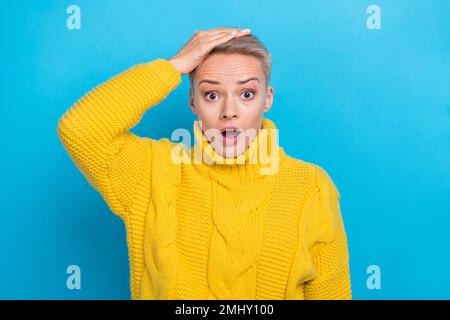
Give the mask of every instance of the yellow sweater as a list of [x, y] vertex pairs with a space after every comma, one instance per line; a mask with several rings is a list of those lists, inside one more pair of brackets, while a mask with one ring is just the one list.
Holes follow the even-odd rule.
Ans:
[[[193, 127], [197, 145], [172, 153], [173, 147], [179, 145], [165, 138], [157, 140], [138, 136], [128, 131], [138, 123], [147, 109], [160, 103], [181, 81], [181, 74], [165, 59], [159, 58], [150, 62], [136, 65], [93, 89], [74, 104], [59, 120], [57, 130], [62, 143], [78, 168], [90, 183], [103, 197], [111, 210], [123, 219], [126, 229], [130, 268], [130, 283], [132, 299], [351, 299], [351, 291], [347, 240], [339, 205], [340, 194], [325, 170], [317, 165], [290, 157], [275, 143], [279, 156], [271, 174], [262, 174], [262, 169], [270, 168], [271, 164], [250, 161], [257, 138], [235, 164], [224, 164], [220, 156], [214, 152], [206, 152], [210, 146], [195, 120]], [[188, 155], [193, 160], [203, 156], [207, 161], [174, 161], [173, 154]], [[277, 128], [273, 122], [264, 117], [262, 127], [269, 130]], [[274, 146], [274, 140], [269, 136], [265, 147]]]

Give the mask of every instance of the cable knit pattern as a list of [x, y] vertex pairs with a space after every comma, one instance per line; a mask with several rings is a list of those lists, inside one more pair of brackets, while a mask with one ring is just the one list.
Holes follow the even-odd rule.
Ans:
[[[206, 139], [199, 126], [197, 120], [194, 124], [194, 133], [197, 141], [201, 142], [196, 145], [197, 152], [202, 147], [202, 155], [207, 158], [208, 166], [201, 165], [196, 167], [200, 171], [205, 170], [212, 182], [213, 198], [212, 216], [213, 222], [213, 233], [211, 239], [208, 270], [208, 283], [211, 289], [208, 299], [253, 299], [256, 295], [256, 263], [263, 240], [264, 210], [271, 187], [273, 174], [262, 174], [264, 168], [268, 169], [271, 164], [265, 165], [259, 161], [258, 153], [261, 148], [267, 150], [268, 158], [270, 158], [272, 147], [271, 130], [276, 128], [273, 122], [264, 117], [262, 128], [268, 130], [263, 140], [259, 134], [241, 156], [233, 159], [233, 165], [226, 164], [226, 159], [217, 154]], [[282, 148], [277, 148], [278, 154], [284, 169], [285, 154]], [[279, 166], [274, 166], [272, 171], [279, 170]], [[199, 158], [199, 151], [194, 154]], [[257, 161], [251, 163], [250, 158]]]
[[[181, 75], [166, 59], [156, 59], [150, 62], [134, 66], [93, 89], [75, 103], [58, 121], [58, 134], [69, 155], [90, 184], [101, 194], [112, 211], [122, 218], [126, 227], [130, 264], [130, 286], [132, 299], [351, 299], [351, 292], [347, 240], [339, 205], [340, 194], [328, 174], [319, 166], [288, 156], [278, 144], [275, 123], [264, 117], [261, 130], [244, 153], [229, 163], [214, 151], [195, 120], [193, 130], [197, 142], [192, 148], [177, 144], [165, 138], [157, 140], [138, 136], [128, 131], [140, 121], [145, 111], [161, 102], [181, 81]], [[260, 150], [267, 152], [269, 162], [259, 161]]]

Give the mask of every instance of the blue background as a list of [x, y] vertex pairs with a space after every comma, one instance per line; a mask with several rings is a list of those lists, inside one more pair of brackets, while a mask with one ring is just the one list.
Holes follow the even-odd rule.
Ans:
[[[0, 21], [2, 69], [1, 73], [2, 149], [1, 165], [3, 173], [1, 181], [2, 208], [0, 218], [0, 299], [129, 299], [129, 268], [124, 225], [109, 209], [99, 194], [92, 189], [66, 153], [56, 135], [56, 126], [60, 116], [79, 98], [93, 87], [135, 64], [174, 56], [195, 31], [223, 26], [249, 28], [270, 50], [273, 57], [272, 84], [275, 89], [274, 106], [267, 115], [280, 129], [280, 143], [290, 155], [322, 166], [330, 175], [341, 193], [341, 207], [349, 241], [353, 299], [450, 299], [450, 164], [450, 0], [346, 1], [146, 1], [15, 1], [3, 2]], [[188, 77], [183, 75], [183, 82], [162, 104], [147, 112], [133, 132], [155, 138], [168, 137], [175, 128], [191, 128], [194, 117], [188, 106]], [[68, 30], [66, 9], [71, 3], [81, 7], [81, 30]], [[81, 267], [81, 290], [68, 290], [66, 269], [71, 263]], [[368, 30], [366, 8], [372, 4], [381, 6], [381, 30]], [[366, 285], [368, 265], [378, 265], [381, 269], [381, 290], [369, 290]]]

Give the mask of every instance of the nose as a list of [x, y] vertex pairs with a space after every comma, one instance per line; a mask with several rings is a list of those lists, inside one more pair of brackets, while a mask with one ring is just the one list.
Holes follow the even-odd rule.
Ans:
[[236, 118], [238, 117], [238, 113], [236, 108], [234, 107], [233, 102], [233, 101], [228, 100], [225, 104], [221, 113], [220, 118], [223, 120]]

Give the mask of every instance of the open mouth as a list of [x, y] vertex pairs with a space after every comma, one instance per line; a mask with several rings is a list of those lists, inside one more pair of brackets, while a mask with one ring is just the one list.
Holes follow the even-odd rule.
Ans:
[[221, 131], [223, 138], [224, 145], [225, 144], [236, 144], [237, 142], [238, 136], [240, 135], [241, 131], [237, 128], [226, 128]]
[[238, 136], [240, 133], [240, 131], [235, 129], [227, 129], [223, 131], [222, 130], [222, 135], [225, 137], [231, 137]]

